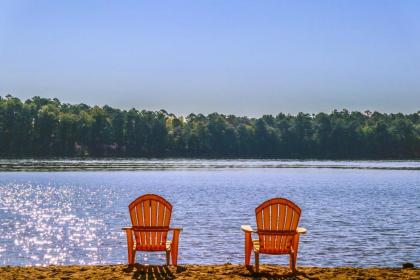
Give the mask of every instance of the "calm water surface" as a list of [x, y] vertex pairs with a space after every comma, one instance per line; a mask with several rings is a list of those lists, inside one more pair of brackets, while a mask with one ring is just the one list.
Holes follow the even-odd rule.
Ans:
[[[230, 161], [227, 165], [217, 161], [211, 161], [215, 167], [205, 162], [199, 167], [180, 169], [175, 167], [162, 170], [156, 168], [128, 171], [0, 172], [0, 265], [126, 263], [126, 239], [120, 228], [129, 224], [128, 204], [137, 197], [145, 193], [157, 193], [168, 199], [174, 205], [172, 225], [184, 227], [180, 245], [180, 263], [243, 263], [243, 233], [239, 230], [242, 224], [255, 225], [254, 208], [265, 200], [277, 196], [294, 200], [302, 209], [300, 226], [308, 228], [308, 234], [301, 239], [299, 265], [334, 266], [400, 266], [402, 262], [412, 262], [420, 266], [420, 181], [419, 162], [397, 162], [397, 166], [410, 166], [410, 170], [318, 168], [316, 162], [311, 162], [314, 166], [305, 168], [265, 167], [262, 163], [249, 161], [243, 162]], [[158, 253], [138, 254], [137, 261], [147, 263], [164, 263], [165, 255]], [[262, 262], [287, 264], [288, 257], [262, 255]], [[362, 162], [369, 166], [394, 166], [394, 163]], [[344, 163], [351, 166], [358, 162]]]

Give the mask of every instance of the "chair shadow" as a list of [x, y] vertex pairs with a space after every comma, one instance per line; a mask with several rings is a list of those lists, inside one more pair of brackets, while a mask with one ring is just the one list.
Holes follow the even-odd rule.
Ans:
[[267, 279], [286, 280], [303, 279], [316, 280], [320, 279], [316, 277], [312, 277], [303, 272], [298, 271], [294, 272], [290, 272], [282, 274], [275, 273], [266, 271], [261, 271], [257, 273], [253, 268], [253, 266], [247, 266], [246, 268], [250, 273], [251, 274], [247, 276], [254, 279], [258, 279], [262, 278]]
[[[174, 279], [176, 278], [167, 265], [147, 265], [136, 264], [132, 265], [128, 265], [123, 271], [126, 273], [132, 273], [132, 279], [140, 279], [145, 280], [154, 279], [165, 280]], [[182, 268], [178, 267], [177, 266], [177, 271]]]

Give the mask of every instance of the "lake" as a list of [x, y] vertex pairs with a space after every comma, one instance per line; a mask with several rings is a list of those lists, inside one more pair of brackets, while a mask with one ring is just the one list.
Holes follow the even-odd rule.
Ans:
[[[308, 234], [301, 238], [298, 265], [313, 266], [400, 266], [404, 261], [420, 265], [420, 161], [287, 161], [265, 160], [0, 160], [0, 255], [0, 265], [92, 264], [125, 263], [127, 258], [125, 234], [120, 229], [129, 224], [128, 204], [137, 197], [146, 193], [155, 193], [163, 196], [174, 206], [171, 225], [183, 227], [179, 255], [179, 263], [201, 264], [243, 263], [244, 235], [240, 228], [242, 224], [255, 225], [254, 209], [262, 202], [273, 197], [285, 197], [295, 202], [302, 210], [300, 225], [308, 229]], [[137, 261], [141, 263], [163, 264], [166, 260], [163, 253], [138, 253]], [[262, 263], [288, 264], [288, 256], [261, 256]]]

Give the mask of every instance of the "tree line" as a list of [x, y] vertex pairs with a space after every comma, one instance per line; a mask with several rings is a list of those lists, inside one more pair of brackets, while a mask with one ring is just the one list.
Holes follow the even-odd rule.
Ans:
[[185, 117], [173, 115], [165, 111], [127, 110], [116, 109], [109, 106], [89, 106], [85, 104], [70, 104], [62, 103], [57, 99], [34, 97], [23, 102], [18, 98], [8, 95], [0, 98], [0, 157], [190, 157], [255, 158], [303, 158], [336, 159], [409, 159], [420, 158], [420, 112], [409, 114], [390, 114], [375, 112], [352, 112], [345, 110], [314, 114], [299, 113], [295, 115], [284, 114], [272, 115], [265, 115], [259, 118], [242, 117], [213, 113], [206, 116], [201, 114], [191, 114]]

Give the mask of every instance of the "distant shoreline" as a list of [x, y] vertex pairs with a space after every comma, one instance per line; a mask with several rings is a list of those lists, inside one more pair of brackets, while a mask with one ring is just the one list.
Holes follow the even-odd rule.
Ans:
[[265, 160], [288, 161], [420, 161], [420, 157], [253, 157], [239, 156], [235, 157], [229, 156], [152, 156], [148, 157], [144, 156], [97, 156], [99, 157], [91, 156], [20, 156], [13, 155], [11, 156], [0, 155], [0, 161], [3, 160]]
[[404, 161], [398, 160], [354, 160], [350, 161], [336, 160], [298, 160], [290, 159], [286, 160], [264, 159], [199, 159], [173, 158], [161, 159], [157, 158], [151, 159], [138, 158], [100, 159], [63, 159], [57, 158], [55, 159], [0, 159], [0, 172], [5, 171], [93, 171], [142, 171], [165, 170], [216, 170], [263, 169], [349, 169], [372, 170], [420, 170], [420, 160], [414, 160]]
[[44, 98], [37, 96], [27, 100], [22, 100], [11, 95], [0, 97], [0, 157], [138, 157], [241, 158], [280, 158], [389, 159], [420, 158], [420, 112], [406, 113], [385, 113], [366, 111], [335, 110], [329, 113], [307, 113], [301, 112], [295, 115], [281, 113], [256, 117], [228, 115], [222, 113], [177, 115], [164, 111], [150, 111], [132, 108], [128, 110], [105, 106], [91, 106], [84, 104], [72, 104], [62, 103], [58, 99]]
[[298, 267], [298, 272], [294, 275], [286, 266], [270, 265], [263, 265], [260, 274], [254, 274], [252, 269], [248, 269], [241, 265], [234, 265], [230, 264], [220, 265], [181, 265], [176, 268], [171, 266], [157, 266], [137, 265], [131, 266], [119, 264], [121, 265], [73, 266], [20, 267], [16, 266], [6, 266], [0, 267], [0, 278], [3, 279], [112, 279], [248, 279], [256, 277], [259, 279], [420, 279], [420, 269], [382, 268], [373, 267], [369, 268], [340, 267], [332, 268], [310, 267]]

